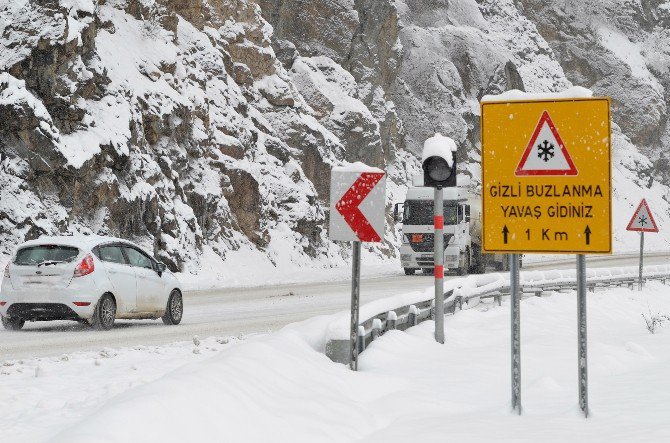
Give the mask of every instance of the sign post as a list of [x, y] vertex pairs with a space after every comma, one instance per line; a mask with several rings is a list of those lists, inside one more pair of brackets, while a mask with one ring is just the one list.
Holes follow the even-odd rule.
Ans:
[[386, 173], [376, 168], [371, 168], [359, 162], [349, 166], [333, 168], [331, 172], [330, 203], [330, 215], [329, 236], [331, 240], [352, 242], [352, 274], [350, 339], [349, 356], [350, 368], [355, 371], [358, 366], [358, 355], [357, 340], [359, 317], [360, 291], [360, 270], [361, 242], [381, 242], [384, 234], [385, 206], [385, 187]]
[[435, 340], [442, 345], [445, 341], [444, 322], [444, 292], [443, 288], [444, 276], [444, 243], [443, 228], [444, 224], [443, 213], [443, 190], [441, 186], [434, 189], [434, 267], [435, 289]]
[[644, 233], [649, 232], [656, 233], [660, 231], [653, 217], [650, 209], [645, 199], [642, 199], [631, 219], [627, 227], [628, 231], [640, 232], [640, 247], [639, 270], [638, 290], [641, 291], [643, 286], [643, 275]]
[[453, 139], [443, 136], [438, 132], [433, 136], [425, 141], [422, 156], [422, 165], [424, 186], [434, 188], [434, 230], [433, 243], [434, 255], [433, 260], [435, 285], [435, 340], [439, 343], [443, 344], [445, 340], [444, 325], [444, 236], [443, 187], [455, 187], [457, 183], [457, 171], [455, 155], [457, 147]]
[[588, 416], [586, 332], [586, 274], [584, 254], [608, 254], [612, 252], [611, 205], [610, 104], [608, 98], [567, 98], [561, 99], [486, 101], [481, 103], [483, 253], [510, 253], [511, 318], [512, 404], [514, 410], [521, 414], [520, 383], [520, 342], [518, 253], [564, 253], [577, 254], [578, 319], [578, 364], [580, 409]]
[[588, 382], [587, 359], [587, 329], [586, 306], [586, 263], [584, 254], [577, 254], [577, 284], [578, 314], [578, 373], [579, 395], [579, 406], [587, 418], [589, 411], [588, 406]]
[[351, 301], [350, 334], [350, 369], [357, 371], [358, 361], [357, 335], [359, 320], [360, 292], [360, 263], [361, 241], [354, 241], [352, 244], [352, 278]]
[[519, 258], [518, 254], [509, 254], [510, 266], [510, 293], [511, 321], [511, 366], [512, 388], [512, 407], [520, 416], [522, 411], [521, 404], [521, 371], [520, 348], [520, 299], [519, 276]]

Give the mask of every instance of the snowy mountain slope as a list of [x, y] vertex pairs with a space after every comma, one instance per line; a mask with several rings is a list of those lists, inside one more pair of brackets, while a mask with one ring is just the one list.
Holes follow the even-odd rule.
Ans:
[[[550, 93], [577, 84], [614, 98], [615, 233], [617, 250], [632, 249], [637, 238], [623, 231], [625, 221], [642, 194], [648, 197], [661, 224], [670, 217], [670, 172], [661, 147], [667, 137], [666, 89], [670, 86], [670, 56], [666, 50], [668, 6], [661, 2], [560, 2], [556, 5], [533, 1], [275, 0], [19, 0], [0, 5], [0, 146], [0, 254], [7, 254], [22, 240], [54, 232], [96, 232], [127, 236], [145, 245], [176, 270], [240, 275], [255, 270], [280, 273], [299, 267], [343, 266], [348, 251], [327, 239], [328, 172], [334, 163], [361, 160], [389, 170], [388, 201], [402, 201], [404, 188], [419, 166], [415, 156], [425, 138], [439, 130], [458, 141], [461, 169], [474, 193], [478, 186], [479, 98], [513, 88]], [[371, 250], [370, 258], [380, 262], [396, 255], [398, 237], [389, 217], [388, 242]], [[670, 235], [660, 234], [652, 248], [668, 246]]]
[[[344, 160], [365, 158], [368, 162], [385, 168], [397, 158], [383, 155], [378, 123], [363, 103], [347, 96], [355, 83], [349, 74], [329, 59], [301, 58], [304, 66], [326, 65], [319, 78], [330, 85], [329, 99], [339, 103], [328, 111], [312, 107], [297, 88], [302, 85], [308, 94], [310, 80], [294, 81], [299, 71], [288, 72], [277, 59], [270, 43], [272, 28], [262, 19], [257, 5], [246, 1], [182, 3], [126, 0], [22, 2], [2, 11], [3, 42], [10, 56], [1, 59], [0, 114], [14, 124], [1, 128], [2, 166], [0, 172], [2, 252], [6, 254], [22, 239], [59, 231], [109, 233], [134, 238], [150, 248], [173, 268], [198, 271], [203, 248], [213, 252], [220, 264], [233, 251], [249, 250], [248, 262], [314, 265], [337, 264], [346, 253], [327, 239], [325, 229], [329, 167]], [[415, 168], [416, 159], [402, 154], [394, 178], [399, 184], [407, 182], [406, 164]], [[395, 249], [388, 243], [376, 249], [380, 254], [395, 255]], [[360, 135], [344, 141], [348, 133]], [[26, 13], [31, 20], [17, 20]]]

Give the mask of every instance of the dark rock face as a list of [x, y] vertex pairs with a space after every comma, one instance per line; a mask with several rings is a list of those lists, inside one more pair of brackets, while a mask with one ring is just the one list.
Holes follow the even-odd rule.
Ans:
[[667, 85], [670, 78], [670, 71], [653, 69], [653, 61], [658, 60], [656, 52], [659, 41], [670, 42], [664, 24], [668, 14], [660, 7], [661, 1], [627, 2], [606, 2], [592, 1], [551, 3], [532, 0], [520, 1], [520, 6], [530, 19], [536, 23], [538, 30], [551, 46], [568, 79], [574, 83], [592, 89], [596, 95], [612, 96], [614, 119], [634, 143], [653, 151], [659, 146], [667, 123]]
[[[627, 159], [631, 171], [642, 164], [652, 180], [668, 181], [662, 147], [670, 138], [667, 107], [670, 84], [670, 14], [660, 1], [635, 2], [503, 0], [91, 0], [69, 9], [56, 0], [6, 4], [0, 12], [0, 252], [7, 255], [21, 241], [44, 234], [71, 232], [111, 234], [136, 239], [175, 269], [197, 271], [205, 246], [223, 258], [242, 248], [262, 252], [272, 264], [279, 260], [274, 246], [289, 237], [294, 247], [287, 260], [331, 263], [347, 253], [326, 238], [330, 167], [342, 161], [362, 161], [390, 172], [389, 200], [398, 201], [416, 168], [424, 140], [439, 131], [458, 142], [461, 172], [477, 180], [480, 97], [513, 89], [541, 92], [559, 91], [574, 83], [611, 97], [620, 145], [632, 147], [626, 136], [651, 158]], [[394, 235], [376, 251], [389, 257], [396, 253]]]

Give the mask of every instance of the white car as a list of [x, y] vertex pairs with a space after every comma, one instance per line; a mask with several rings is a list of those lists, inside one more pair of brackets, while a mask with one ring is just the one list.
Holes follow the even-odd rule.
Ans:
[[57, 236], [40, 238], [22, 244], [4, 270], [4, 276], [0, 290], [0, 313], [3, 326], [7, 329], [19, 331], [27, 321], [74, 320], [87, 323], [98, 329], [107, 330], [113, 327], [115, 319], [162, 319], [165, 324], [175, 325], [180, 323], [183, 313], [183, 301], [181, 288], [177, 279], [162, 263], [158, 262], [138, 246], [128, 241], [112, 237], [90, 236]]

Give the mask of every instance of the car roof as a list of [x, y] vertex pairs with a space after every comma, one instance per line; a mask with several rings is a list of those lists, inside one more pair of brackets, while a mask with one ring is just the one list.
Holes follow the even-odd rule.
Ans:
[[110, 236], [88, 235], [72, 235], [70, 236], [42, 236], [37, 239], [27, 241], [20, 245], [19, 248], [46, 244], [52, 244], [75, 247], [82, 249], [91, 250], [96, 246], [104, 243], [119, 242], [133, 245], [139, 247], [139, 246], [128, 240], [123, 239]]

